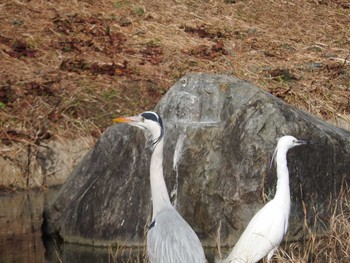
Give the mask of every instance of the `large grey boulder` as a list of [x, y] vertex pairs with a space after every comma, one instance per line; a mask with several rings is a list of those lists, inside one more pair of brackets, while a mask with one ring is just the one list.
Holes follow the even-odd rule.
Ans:
[[[264, 203], [264, 198], [272, 198], [275, 190], [276, 176], [274, 168], [269, 168], [273, 151], [279, 137], [289, 134], [301, 139], [313, 139], [316, 144], [299, 147], [291, 150], [288, 157], [290, 172], [290, 181], [292, 204], [289, 233], [289, 239], [301, 239], [304, 235], [304, 218], [310, 226], [314, 226], [315, 217], [327, 219], [329, 215], [329, 202], [338, 196], [342, 183], [350, 181], [350, 132], [331, 125], [311, 115], [293, 107], [248, 83], [226, 75], [192, 74], [184, 77], [177, 82], [160, 101], [156, 109], [163, 118], [166, 131], [164, 165], [165, 179], [174, 204], [178, 210], [197, 233], [204, 245], [215, 246], [215, 235], [220, 234], [221, 245], [233, 245], [250, 219]], [[149, 162], [151, 151], [145, 148], [146, 140], [141, 130], [125, 125], [114, 125], [107, 129], [95, 146], [77, 167], [63, 186], [59, 195], [50, 208], [46, 210], [46, 232], [51, 233], [58, 233], [65, 241], [101, 245], [118, 244], [131, 245], [143, 245], [145, 233], [151, 214], [151, 201], [149, 181]], [[324, 226], [324, 221], [315, 226]]]

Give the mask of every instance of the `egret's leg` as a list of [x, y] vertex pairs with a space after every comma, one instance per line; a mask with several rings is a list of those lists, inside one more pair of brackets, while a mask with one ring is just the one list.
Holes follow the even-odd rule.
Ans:
[[275, 248], [274, 248], [268, 253], [267, 258], [267, 260], [269, 263], [273, 255], [277, 248], [276, 246]]

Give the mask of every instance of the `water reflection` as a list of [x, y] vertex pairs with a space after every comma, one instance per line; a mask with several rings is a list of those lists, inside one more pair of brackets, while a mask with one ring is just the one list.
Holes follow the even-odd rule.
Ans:
[[52, 239], [45, 239], [45, 245], [44, 245], [41, 232], [42, 220], [42, 213], [49, 202], [57, 194], [59, 189], [47, 190], [36, 190], [20, 192], [10, 192], [0, 191], [0, 263], [15, 263], [19, 262], [36, 263], [44, 262], [53, 263], [59, 262], [70, 263], [128, 262], [142, 262], [143, 253], [142, 249], [132, 248], [134, 249], [100, 248], [67, 244], [57, 244], [57, 241]]
[[28, 191], [24, 192], [0, 192], [0, 262], [45, 262], [44, 253], [45, 250], [41, 238], [42, 211], [47, 201], [48, 195], [50, 195], [48, 191]]
[[136, 262], [140, 263], [145, 262], [144, 259], [143, 249], [131, 248], [120, 249], [114, 248], [104, 248], [88, 246], [69, 244], [63, 244], [60, 246], [58, 246], [53, 242], [46, 243], [46, 250], [45, 257], [47, 262], [54, 263], [64, 262], [67, 263], [115, 263], [127, 263]]
[[[65, 244], [61, 252], [61, 258], [62, 262], [90, 263], [98, 263], [119, 262], [123, 263], [134, 262], [144, 262], [143, 258], [144, 258], [142, 249], [138, 250], [134, 248], [132, 249], [125, 249], [119, 250], [115, 248], [111, 249], [102, 248], [87, 246], [82, 246], [69, 244]], [[51, 257], [51, 262], [53, 262]], [[59, 262], [58, 260], [54, 262]], [[74, 261], [71, 260], [74, 259]]]

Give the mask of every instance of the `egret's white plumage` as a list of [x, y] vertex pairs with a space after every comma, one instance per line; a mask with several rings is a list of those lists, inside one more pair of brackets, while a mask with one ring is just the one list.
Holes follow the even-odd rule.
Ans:
[[145, 112], [138, 116], [117, 118], [112, 121], [117, 122], [124, 122], [137, 127], [148, 130], [152, 136], [152, 144], [154, 148], [151, 159], [150, 172], [151, 190], [153, 206], [152, 223], [150, 224], [147, 236], [147, 250], [150, 262], [153, 263], [202, 263], [206, 262], [204, 252], [198, 237], [189, 225], [181, 216], [171, 204], [164, 179], [163, 174], [163, 147], [164, 143], [163, 136], [164, 132], [161, 118], [155, 112]]
[[288, 225], [288, 221], [290, 210], [290, 199], [289, 174], [287, 164], [287, 154], [288, 150], [296, 146], [307, 143], [290, 136], [283, 136], [279, 140], [274, 153], [275, 160], [277, 167], [277, 184], [276, 193], [273, 199], [266, 204], [263, 208], [259, 210], [251, 220], [229, 255], [223, 262], [228, 263], [236, 262], [243, 263], [253, 263], [258, 261], [267, 255], [267, 260], [269, 261], [278, 247], [287, 231]]

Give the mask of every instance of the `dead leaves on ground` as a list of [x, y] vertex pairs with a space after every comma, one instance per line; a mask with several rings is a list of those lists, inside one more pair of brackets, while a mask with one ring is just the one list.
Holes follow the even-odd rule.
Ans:
[[94, 75], [107, 75], [111, 76], [120, 75], [118, 76], [125, 75], [129, 75], [133, 72], [128, 67], [128, 63], [126, 60], [121, 64], [113, 63], [107, 64], [109, 63], [102, 64], [95, 62], [92, 63], [87, 61], [83, 59], [72, 59], [68, 58], [64, 60], [63, 60], [60, 66], [60, 70], [65, 71], [78, 73], [83, 72], [89, 72], [93, 74]]
[[22, 39], [15, 39], [13, 40], [4, 36], [0, 35], [0, 44], [4, 44], [7, 48], [4, 49], [4, 52], [8, 54], [10, 56], [19, 59], [23, 57], [34, 58], [37, 54], [37, 50], [33, 47], [26, 41]]

